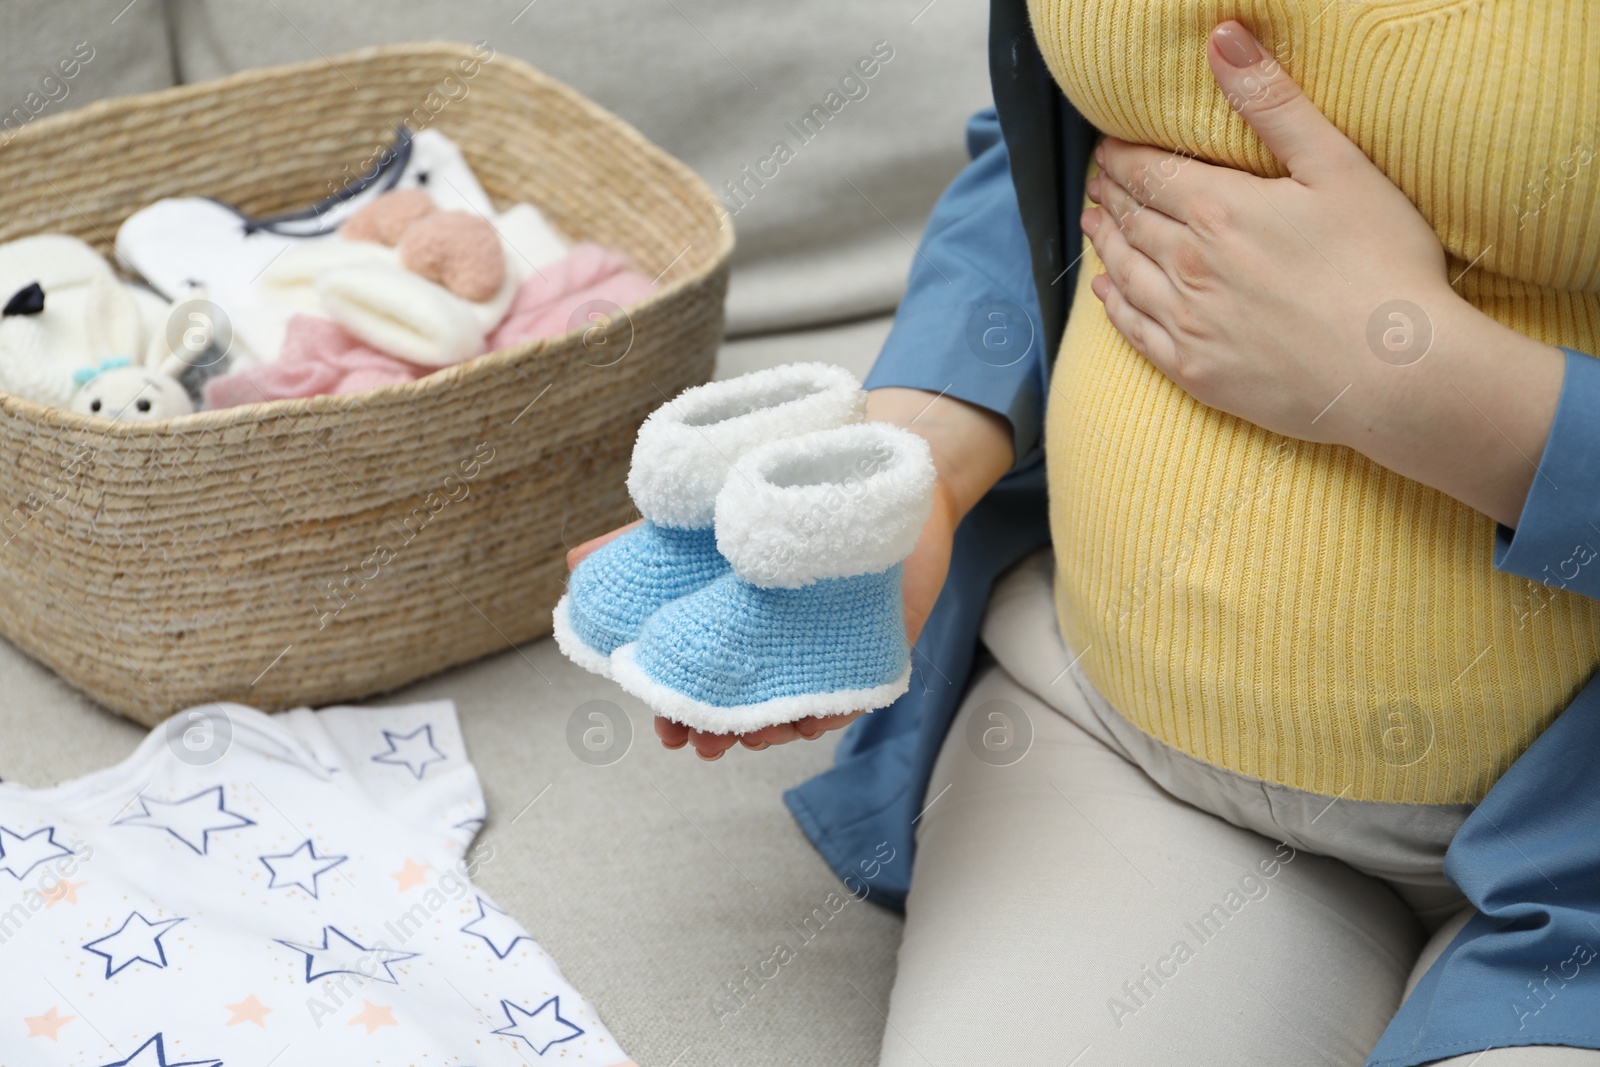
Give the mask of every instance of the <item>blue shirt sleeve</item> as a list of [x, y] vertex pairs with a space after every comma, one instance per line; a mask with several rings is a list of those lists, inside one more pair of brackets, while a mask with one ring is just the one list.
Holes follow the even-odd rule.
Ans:
[[892, 330], [866, 382], [867, 389], [894, 386], [916, 388], [953, 397], [999, 414], [1010, 422], [1018, 467], [1040, 440], [1048, 367], [1029, 247], [996, 112], [991, 108], [974, 115], [967, 127], [967, 148], [972, 161], [955, 179], [938, 202], [925, 229]]
[[1566, 348], [1565, 375], [1557, 409], [1538, 471], [1515, 530], [1499, 526], [1493, 564], [1501, 570], [1593, 598], [1600, 598], [1600, 359]]

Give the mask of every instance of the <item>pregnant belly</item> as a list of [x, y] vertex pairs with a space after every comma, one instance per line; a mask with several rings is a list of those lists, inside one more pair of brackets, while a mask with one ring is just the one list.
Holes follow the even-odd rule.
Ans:
[[[1095, 685], [1122, 714], [1156, 738], [1205, 761], [1253, 777], [1347, 799], [1424, 803], [1475, 802], [1574, 696], [1600, 661], [1600, 614], [1594, 602], [1493, 570], [1494, 522], [1451, 498], [1380, 467], [1350, 449], [1287, 439], [1193, 401], [1132, 350], [1109, 323], [1087, 285], [1101, 267], [1089, 246], [1054, 374], [1045, 431], [1052, 529], [1057, 557], [1057, 604], [1063, 633]], [[1590, 352], [1600, 351], [1600, 295], [1551, 291], [1480, 272], [1462, 280], [1463, 295], [1495, 318], [1532, 337]], [[1549, 560], [1552, 576], [1599, 564], [1577, 547], [1570, 558]]]

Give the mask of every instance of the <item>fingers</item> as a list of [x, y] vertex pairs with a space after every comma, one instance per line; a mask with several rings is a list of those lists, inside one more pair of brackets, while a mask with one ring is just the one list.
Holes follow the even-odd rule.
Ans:
[[689, 738], [689, 727], [661, 716], [656, 716], [654, 721], [656, 734], [666, 748], [675, 750], [684, 747]]
[[1104, 265], [1107, 276], [1124, 297], [1150, 318], [1165, 323], [1169, 310], [1177, 304], [1178, 294], [1166, 271], [1147, 255], [1131, 245], [1120, 227], [1107, 217], [1104, 209], [1095, 208], [1085, 212], [1082, 218], [1083, 227], [1089, 235], [1095, 251]]
[[738, 734], [716, 734], [692, 729], [689, 734], [690, 743], [700, 758], [709, 761], [715, 761], [738, 742]]
[[864, 711], [859, 710], [844, 714], [819, 718], [811, 717], [800, 722], [813, 724], [818, 728], [814, 734], [805, 734], [804, 727], [797, 724], [801, 728], [802, 736], [812, 739], [819, 737], [824, 733], [840, 729], [848, 725], [864, 714]]
[[566, 562], [569, 570], [573, 569], [587, 556], [607, 543], [641, 524], [644, 519], [639, 519], [583, 543], [569, 550], [566, 557]]
[[1358, 161], [1371, 165], [1362, 152], [1315, 107], [1281, 65], [1243, 24], [1230, 20], [1218, 25], [1208, 41], [1207, 55], [1215, 77], [1231, 106], [1239, 113], [1296, 180], [1311, 184], [1331, 171]]
[[715, 761], [736, 744], [755, 751], [797, 740], [813, 740], [830, 731], [842, 728], [864, 713], [860, 710], [839, 715], [821, 717], [809, 716], [791, 723], [778, 724], [744, 734], [718, 734], [693, 729], [661, 716], [655, 717], [655, 730], [664, 747], [676, 750], [690, 744], [701, 759]]
[[1188, 228], [1155, 207], [1139, 201], [1125, 188], [1108, 176], [1098, 176], [1090, 181], [1089, 197], [1100, 205], [1117, 224], [1132, 247], [1144, 253], [1164, 269], [1175, 258], [1182, 243], [1189, 235]]
[[748, 733], [740, 736], [739, 741], [744, 747], [758, 751], [774, 745], [787, 743], [802, 737], [795, 723], [781, 723]]
[[1176, 348], [1171, 336], [1160, 322], [1146, 314], [1130, 302], [1106, 274], [1092, 278], [1091, 289], [1104, 305], [1108, 317], [1112, 323], [1137, 351], [1169, 377], [1174, 377]]
[[1222, 195], [1221, 185], [1228, 177], [1226, 170], [1212, 166], [1183, 153], [1108, 137], [1096, 148], [1096, 159], [1099, 164], [1099, 177], [1106, 178], [1123, 188], [1137, 203], [1157, 209], [1171, 219], [1188, 223], [1196, 204], [1207, 198]]
[[699, 731], [661, 716], [655, 716], [655, 731], [665, 748], [676, 750], [691, 744], [700, 758], [710, 761], [717, 759], [737, 741], [737, 734], [713, 734]]

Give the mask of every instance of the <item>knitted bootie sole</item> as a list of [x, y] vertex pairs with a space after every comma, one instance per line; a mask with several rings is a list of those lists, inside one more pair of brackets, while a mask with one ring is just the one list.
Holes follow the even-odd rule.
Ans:
[[663, 606], [692, 593], [725, 574], [729, 566], [718, 550], [712, 528], [716, 498], [733, 463], [750, 451], [769, 442], [861, 421], [865, 400], [857, 379], [841, 368], [823, 364], [791, 364], [689, 389], [650, 415], [638, 431], [628, 481], [629, 493], [646, 521], [587, 556], [574, 571], [552, 621], [558, 646], [577, 666], [609, 677], [611, 652], [636, 639], [646, 620]]
[[552, 613], [553, 635], [559, 650], [574, 664], [591, 673], [607, 678], [611, 677], [611, 657], [591, 647], [582, 640], [573, 629], [570, 616], [570, 594], [563, 594]]
[[810, 716], [828, 716], [888, 706], [909, 688], [910, 654], [904, 629], [900, 564], [912, 550], [930, 511], [934, 472], [926, 443], [914, 434], [882, 423], [839, 427], [763, 446], [740, 461], [716, 500], [717, 545], [732, 570], [699, 591], [663, 607], [643, 625], [638, 641], [618, 647], [611, 658], [613, 680], [666, 718], [712, 733], [742, 733]]
[[811, 716], [824, 717], [859, 711], [872, 711], [892, 704], [908, 690], [911, 672], [909, 663], [897, 678], [884, 684], [866, 688], [779, 697], [751, 704], [724, 706], [697, 700], [651, 679], [639, 666], [635, 657], [637, 644], [620, 647], [611, 657], [611, 677], [627, 692], [645, 702], [656, 713], [693, 729], [719, 734], [744, 734], [777, 724], [792, 722]]

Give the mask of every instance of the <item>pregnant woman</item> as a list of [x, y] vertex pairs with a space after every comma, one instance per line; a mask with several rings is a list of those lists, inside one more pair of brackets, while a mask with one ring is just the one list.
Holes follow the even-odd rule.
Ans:
[[[931, 219], [895, 329], [871, 378], [870, 413], [925, 435], [940, 467], [940, 502], [905, 573], [908, 628], [920, 634], [912, 693], [845, 736], [836, 768], [788, 796], [800, 823], [842, 873], [887, 839], [917, 858], [883, 1064], [1521, 1064], [1550, 1067], [1600, 1060], [1600, 689], [1586, 689], [1600, 650], [1600, 424], [1600, 343], [1600, 14], [1589, 0], [1256, 0], [995, 0], [990, 44], [997, 108], [968, 129], [973, 158]], [[756, 749], [844, 724], [838, 719], [721, 737], [658, 722], [662, 741], [714, 758], [737, 741]], [[978, 619], [990, 657], [973, 663]]]

